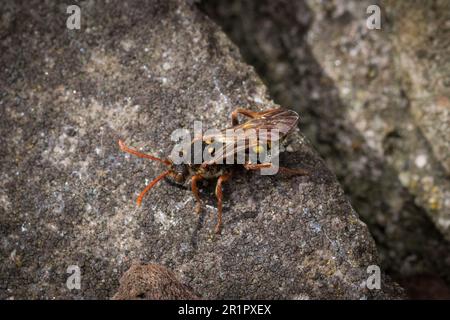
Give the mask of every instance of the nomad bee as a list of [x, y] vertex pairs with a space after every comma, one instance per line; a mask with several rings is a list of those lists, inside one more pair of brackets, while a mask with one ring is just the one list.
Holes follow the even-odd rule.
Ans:
[[[217, 179], [215, 194], [217, 198], [218, 217], [215, 232], [220, 234], [222, 223], [222, 184], [229, 180], [233, 172], [234, 165], [223, 163], [225, 159], [235, 159], [240, 154], [244, 153], [242, 165], [246, 170], [261, 170], [273, 167], [273, 163], [259, 159], [255, 161], [249, 154], [254, 153], [258, 154], [271, 151], [273, 145], [282, 141], [298, 123], [299, 117], [296, 112], [281, 108], [258, 112], [239, 108], [231, 113], [232, 126], [217, 133], [194, 138], [189, 144], [200, 143], [211, 156], [197, 164], [193, 161], [177, 164], [171, 159], [160, 159], [151, 155], [145, 154], [128, 147], [120, 139], [118, 143], [121, 150], [139, 157], [157, 161], [166, 165], [168, 169], [147, 185], [137, 198], [137, 204], [140, 205], [145, 194], [161, 180], [167, 177], [177, 184], [182, 184], [190, 180], [191, 189], [197, 202], [196, 212], [201, 213], [201, 200], [199, 195], [198, 182], [204, 180]], [[291, 175], [303, 175], [307, 174], [306, 170], [277, 167], [278, 171]], [[246, 122], [239, 124], [238, 119], [239, 114], [249, 118]], [[237, 136], [241, 143], [236, 143], [236, 136], [229, 136], [229, 131], [234, 132], [240, 132]], [[267, 132], [262, 139], [258, 134], [263, 131]], [[250, 133], [255, 133], [258, 138], [252, 139]]]

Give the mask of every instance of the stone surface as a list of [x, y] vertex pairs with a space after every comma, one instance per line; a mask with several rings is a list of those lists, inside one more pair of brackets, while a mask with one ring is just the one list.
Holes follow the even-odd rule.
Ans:
[[[382, 274], [382, 290], [369, 290], [366, 285], [368, 266], [379, 263], [375, 245], [365, 224], [360, 221], [330, 170], [298, 131], [288, 140], [289, 148], [283, 159], [285, 165], [310, 169], [310, 176], [288, 178], [262, 176], [241, 170], [225, 188], [224, 226], [221, 237], [214, 234], [216, 206], [212, 183], [201, 188], [207, 207], [201, 216], [195, 215], [192, 193], [162, 183], [145, 198], [142, 207], [136, 208], [135, 197], [148, 181], [162, 171], [161, 165], [129, 156], [119, 151], [117, 142], [120, 137], [131, 145], [158, 156], [168, 155], [173, 145], [169, 135], [178, 127], [191, 128], [194, 120], [202, 120], [205, 128], [222, 128], [229, 123], [230, 112], [237, 106], [265, 109], [276, 106], [268, 97], [265, 87], [252, 68], [243, 63], [238, 51], [219, 28], [194, 6], [182, 1], [111, 1], [107, 3], [81, 2], [81, 30], [66, 29], [66, 6], [39, 1], [8, 1], [2, 5], [1, 43], [0, 176], [0, 297], [12, 299], [27, 298], [70, 298], [87, 299], [112, 297], [119, 287], [119, 279], [134, 260], [161, 265], [174, 271], [178, 279], [203, 298], [349, 298], [356, 299], [401, 297], [401, 289]], [[81, 290], [66, 288], [67, 268], [72, 265], [81, 267]]]
[[[392, 1], [293, 1], [283, 0], [254, 2], [236, 0], [232, 1], [203, 1], [203, 10], [216, 20], [239, 47], [246, 61], [256, 67], [277, 103], [291, 106], [302, 114], [304, 122], [302, 130], [335, 173], [376, 240], [381, 253], [384, 267], [390, 274], [411, 279], [417, 274], [433, 274], [435, 278], [443, 277], [450, 284], [450, 248], [449, 239], [450, 197], [448, 161], [450, 147], [449, 122], [449, 15], [449, 1], [438, 1], [429, 3]], [[381, 7], [382, 30], [369, 30], [366, 26], [366, 7], [375, 3]]]

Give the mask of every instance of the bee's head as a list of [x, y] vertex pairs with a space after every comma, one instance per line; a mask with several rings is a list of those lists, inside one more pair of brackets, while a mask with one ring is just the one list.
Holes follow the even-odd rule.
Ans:
[[172, 163], [169, 167], [169, 169], [170, 173], [168, 174], [176, 183], [181, 184], [185, 182], [188, 177], [189, 173], [188, 168], [186, 164], [174, 164]]

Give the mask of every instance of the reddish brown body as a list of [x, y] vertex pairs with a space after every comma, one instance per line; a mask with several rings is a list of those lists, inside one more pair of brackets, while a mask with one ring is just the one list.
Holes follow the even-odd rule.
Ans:
[[[198, 182], [205, 179], [217, 179], [215, 191], [218, 203], [218, 220], [215, 229], [215, 233], [220, 233], [222, 222], [222, 204], [223, 198], [222, 189], [223, 183], [229, 180], [232, 174], [232, 166], [224, 164], [216, 164], [218, 160], [225, 158], [230, 151], [225, 147], [227, 144], [224, 128], [220, 134], [212, 136], [203, 136], [202, 140], [206, 142], [215, 139], [224, 143], [223, 147], [215, 151], [214, 156], [210, 159], [199, 164], [188, 164], [176, 165], [169, 159], [163, 160], [150, 155], [141, 153], [128, 147], [120, 140], [119, 145], [123, 151], [137, 156], [143, 158], [158, 161], [168, 166], [168, 170], [163, 173], [153, 180], [141, 193], [137, 199], [137, 204], [140, 205], [144, 196], [157, 182], [166, 177], [170, 177], [178, 183], [182, 183], [189, 179], [192, 191], [197, 202], [196, 211], [198, 214], [201, 210], [201, 201], [198, 189]], [[259, 112], [239, 108], [232, 112], [231, 117], [232, 125], [231, 129], [236, 130], [242, 130], [244, 135], [252, 129], [258, 131], [262, 129], [272, 130], [276, 129], [279, 133], [277, 137], [280, 141], [284, 139], [297, 124], [299, 118], [298, 114], [293, 111], [280, 108]], [[243, 165], [246, 170], [258, 170], [264, 168], [270, 167], [272, 163], [255, 163], [245, 162]], [[278, 171], [293, 175], [304, 175], [308, 173], [301, 169], [292, 169], [280, 167]], [[238, 123], [238, 113], [250, 119], [242, 124]], [[248, 149], [257, 146], [251, 144], [254, 142], [247, 142], [242, 148]], [[268, 142], [273, 142], [274, 137], [267, 136]], [[240, 151], [236, 148], [231, 148], [232, 152]]]

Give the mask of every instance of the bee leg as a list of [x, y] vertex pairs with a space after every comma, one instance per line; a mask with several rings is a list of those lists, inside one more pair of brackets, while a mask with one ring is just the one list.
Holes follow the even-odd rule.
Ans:
[[283, 173], [289, 175], [309, 175], [309, 172], [305, 170], [299, 168], [295, 168], [295, 169], [283, 167], [279, 167], [280, 174], [281, 173]]
[[[305, 170], [301, 169], [294, 169], [283, 167], [279, 167], [279, 172], [284, 174], [291, 175], [306, 175], [310, 174]], [[271, 163], [253, 164], [245, 163], [247, 164], [244, 164], [245, 169], [250, 170], [256, 170], [264, 168], [269, 168], [273, 165]]]
[[238, 124], [238, 114], [241, 114], [248, 117], [253, 118], [258, 116], [258, 112], [256, 112], [249, 110], [240, 108], [236, 108], [231, 114], [232, 125], [235, 126]]
[[257, 170], [263, 168], [269, 168], [273, 165], [271, 163], [267, 163], [255, 164], [246, 163], [243, 165], [246, 170]]
[[197, 187], [197, 182], [203, 179], [204, 178], [200, 175], [193, 175], [191, 179], [191, 188], [195, 198], [197, 202], [195, 211], [198, 215], [201, 211], [201, 205], [202, 203], [199, 194], [198, 185]]
[[231, 175], [229, 174], [224, 174], [220, 176], [219, 177], [217, 181], [215, 192], [217, 198], [218, 204], [217, 206], [218, 210], [218, 220], [215, 229], [215, 233], [218, 234], [221, 232], [222, 220], [222, 201], [223, 197], [222, 190], [222, 183], [225, 182], [230, 179]]

